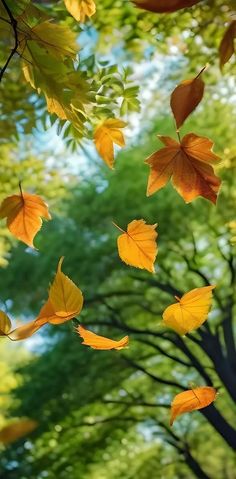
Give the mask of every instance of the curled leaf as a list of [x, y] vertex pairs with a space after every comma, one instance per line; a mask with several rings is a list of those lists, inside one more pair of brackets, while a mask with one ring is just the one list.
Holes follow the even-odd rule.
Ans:
[[54, 280], [50, 288], [49, 293], [49, 298], [45, 305], [42, 308], [36, 321], [38, 325], [46, 320], [48, 322], [54, 324], [60, 324], [71, 319], [79, 314], [82, 308], [83, 304], [83, 296], [81, 290], [74, 284], [72, 280], [61, 271], [61, 266], [64, 258], [61, 258], [59, 262], [56, 275]]
[[164, 136], [159, 136], [160, 141], [164, 142], [165, 147], [154, 153], [145, 162], [150, 166], [151, 170], [148, 181], [147, 196], [151, 195], [166, 185], [168, 181], [172, 178], [173, 185], [178, 192], [187, 203], [193, 201], [196, 197], [201, 196], [215, 203], [217, 199], [217, 194], [220, 188], [221, 180], [214, 173], [212, 165], [220, 161], [220, 158], [212, 152], [213, 142], [207, 138], [198, 136], [193, 133], [186, 134], [180, 143], [170, 137]]
[[163, 321], [165, 325], [175, 330], [179, 335], [184, 335], [200, 327], [206, 321], [212, 302], [212, 291], [216, 286], [205, 286], [207, 287], [197, 288], [192, 290], [185, 294], [181, 298], [177, 298], [178, 302], [167, 307], [163, 314]]
[[133, 1], [137, 7], [150, 11], [160, 13], [165, 13], [174, 12], [181, 9], [185, 8], [190, 7], [200, 2], [202, 0], [133, 0]]
[[4, 199], [0, 207], [0, 218], [7, 218], [7, 226], [11, 233], [17, 238], [34, 249], [33, 239], [40, 229], [42, 225], [42, 218], [49, 220], [51, 219], [46, 203], [42, 200], [40, 196], [21, 192], [21, 195], [13, 195]]
[[114, 349], [116, 350], [120, 350], [128, 346], [129, 342], [129, 337], [127, 336], [118, 341], [112, 340], [89, 331], [84, 327], [80, 325], [79, 325], [77, 329], [78, 334], [82, 337], [83, 340], [82, 344], [89, 346], [94, 349], [105, 350], [110, 350]]
[[120, 129], [125, 127], [126, 123], [122, 120], [110, 118], [106, 120], [100, 125], [96, 129], [94, 135], [94, 140], [96, 148], [98, 152], [107, 165], [112, 169], [114, 164], [114, 144], [115, 144], [121, 147], [125, 146], [125, 140], [123, 134]]
[[206, 386], [207, 387], [200, 387], [182, 392], [182, 393], [177, 394], [171, 404], [171, 412], [170, 425], [172, 425], [176, 418], [176, 417], [185, 413], [204, 408], [208, 406], [215, 400], [217, 392], [215, 388]]
[[186, 80], [182, 82], [176, 87], [172, 93], [170, 103], [171, 107], [176, 123], [177, 130], [181, 127], [186, 119], [195, 109], [202, 99], [204, 93], [204, 89], [205, 85], [203, 81], [200, 77], [201, 73], [206, 69], [204, 68], [195, 78], [190, 80]]
[[83, 23], [85, 22], [86, 16], [91, 17], [96, 11], [96, 6], [94, 0], [64, 0], [65, 5], [68, 11], [75, 19], [76, 20]]
[[8, 337], [13, 341], [17, 341], [29, 338], [30, 337], [36, 332], [45, 324], [48, 322], [46, 321], [40, 323], [35, 320], [33, 320], [16, 328], [8, 333]]
[[156, 231], [157, 224], [151, 225], [147, 225], [145, 221], [143, 219], [139, 220], [134, 220], [128, 224], [127, 232], [123, 230], [115, 224], [114, 225], [124, 233], [117, 238], [117, 243], [119, 255], [122, 261], [129, 265], [152, 272], [155, 272], [154, 264], [158, 251], [156, 241], [158, 235]]
[[219, 47], [220, 63], [220, 68], [222, 69], [225, 63], [227, 63], [235, 51], [234, 41], [236, 38], [236, 20], [233, 20], [225, 32]]

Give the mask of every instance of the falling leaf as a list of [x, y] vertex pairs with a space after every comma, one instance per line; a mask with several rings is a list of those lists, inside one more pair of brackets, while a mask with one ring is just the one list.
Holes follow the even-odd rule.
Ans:
[[21, 419], [19, 420], [14, 422], [0, 430], [0, 442], [4, 443], [6, 445], [14, 442], [28, 435], [38, 427], [38, 423], [35, 421], [31, 419]]
[[85, 328], [83, 326], [79, 325], [77, 329], [76, 329], [78, 333], [82, 338], [84, 341], [81, 343], [94, 349], [105, 350], [111, 350], [113, 349], [120, 350], [128, 346], [129, 342], [129, 337], [127, 336], [118, 341], [112, 340], [89, 331]]
[[171, 404], [171, 414], [170, 425], [172, 425], [176, 418], [176, 417], [185, 413], [204, 408], [208, 406], [215, 400], [217, 392], [213, 387], [200, 387], [182, 392], [182, 393], [177, 394]]
[[230, 23], [230, 24], [226, 31], [223, 37], [219, 47], [220, 63], [220, 68], [222, 68], [223, 67], [225, 63], [227, 63], [235, 51], [234, 41], [236, 38], [236, 20], [235, 20]]
[[202, 0], [133, 0], [133, 1], [137, 7], [150, 11], [160, 13], [165, 13], [177, 11], [177, 10], [185, 8], [190, 7], [200, 2]]
[[74, 284], [72, 280], [61, 271], [61, 266], [63, 261], [62, 257], [59, 262], [57, 272], [54, 281], [50, 288], [49, 293], [49, 298], [45, 305], [42, 308], [36, 321], [38, 324], [46, 320], [52, 324], [60, 324], [71, 319], [79, 314], [82, 308], [83, 304], [83, 296], [81, 290]]
[[96, 6], [94, 1], [92, 0], [64, 0], [65, 5], [68, 11], [75, 19], [76, 20], [80, 22], [85, 22], [86, 16], [91, 17], [96, 11]]
[[118, 250], [121, 260], [127, 264], [141, 269], [145, 269], [151, 272], [155, 272], [154, 265], [158, 250], [157, 248], [156, 239], [158, 235], [156, 231], [157, 224], [151, 225], [147, 225], [145, 221], [142, 219], [140, 220], [134, 220], [128, 224], [127, 232], [122, 229], [114, 223], [113, 223], [123, 234], [118, 237], [117, 242]]
[[120, 129], [125, 127], [127, 124], [121, 120], [117, 119], [112, 119], [112, 118], [104, 121], [101, 125], [96, 128], [94, 135], [94, 140], [96, 148], [98, 152], [108, 166], [112, 169], [114, 162], [114, 147], [113, 143], [121, 147], [125, 146], [125, 140], [123, 134]]
[[5, 336], [10, 332], [11, 328], [11, 322], [7, 314], [2, 311], [0, 311], [0, 336]]
[[196, 288], [185, 294], [180, 298], [176, 297], [178, 302], [167, 307], [163, 314], [163, 320], [165, 325], [175, 330], [179, 335], [184, 335], [201, 326], [207, 318], [212, 302], [212, 291], [216, 286], [204, 286], [206, 287]]
[[33, 239], [40, 229], [42, 225], [42, 217], [50, 221], [51, 217], [46, 204], [39, 196], [27, 193], [21, 191], [21, 195], [13, 195], [4, 199], [0, 207], [0, 218], [7, 218], [7, 226], [12, 234], [17, 238], [34, 249]]
[[78, 50], [78, 46], [76, 42], [76, 35], [68, 26], [64, 25], [60, 25], [53, 23], [49, 21], [45, 21], [33, 27], [30, 31], [30, 38], [36, 42], [39, 46], [44, 48], [48, 54], [54, 57], [59, 60], [62, 60], [67, 57], [70, 57], [74, 59]]
[[37, 322], [37, 320], [33, 320], [27, 323], [20, 326], [9, 332], [7, 336], [13, 341], [17, 341], [26, 339], [30, 337], [36, 332], [45, 324], [47, 323], [47, 319], [43, 320], [45, 321]]
[[177, 129], [180, 128], [186, 119], [193, 111], [201, 101], [204, 93], [204, 83], [200, 77], [200, 76], [205, 69], [205, 66], [195, 78], [190, 80], [186, 80], [180, 83], [175, 89], [172, 94], [170, 103], [171, 107], [176, 123]]
[[213, 142], [207, 138], [198, 136], [193, 133], [186, 134], [180, 143], [168, 136], [159, 136], [160, 141], [164, 142], [165, 147], [154, 153], [145, 162], [152, 168], [149, 177], [147, 191], [147, 196], [151, 195], [166, 185], [168, 181], [172, 178], [173, 185], [180, 195], [182, 196], [186, 203], [193, 201], [196, 197], [201, 196], [211, 201], [215, 204], [221, 181], [214, 173], [211, 163], [215, 164], [220, 161], [220, 158], [212, 152]]

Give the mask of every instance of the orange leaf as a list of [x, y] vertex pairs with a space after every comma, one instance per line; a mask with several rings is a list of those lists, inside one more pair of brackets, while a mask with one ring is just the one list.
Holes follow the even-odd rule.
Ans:
[[230, 24], [225, 33], [223, 37], [219, 47], [220, 63], [220, 68], [222, 68], [229, 60], [234, 53], [235, 52], [234, 41], [236, 37], [236, 20], [235, 20], [230, 23]]
[[176, 417], [185, 413], [204, 408], [208, 406], [215, 400], [217, 392], [213, 387], [200, 387], [182, 392], [182, 393], [177, 394], [171, 404], [171, 414], [170, 425], [172, 425], [176, 418]]
[[177, 129], [180, 128], [186, 119], [198, 105], [203, 97], [205, 84], [199, 76], [205, 70], [205, 66], [198, 75], [193, 79], [184, 81], [179, 84], [172, 93], [170, 103], [171, 107], [176, 123]]
[[39, 196], [21, 192], [21, 194], [10, 196], [4, 199], [0, 207], [0, 218], [7, 218], [7, 225], [11, 233], [17, 238], [34, 249], [33, 241], [35, 236], [42, 226], [42, 218], [50, 220], [51, 218], [46, 204]]
[[49, 299], [42, 308], [37, 319], [36, 320], [37, 324], [41, 324], [42, 321], [46, 320], [50, 323], [55, 324], [60, 324], [71, 319], [79, 314], [82, 308], [83, 304], [83, 296], [81, 291], [61, 270], [61, 266], [64, 258], [61, 258], [59, 262], [57, 272], [53, 283], [50, 288], [49, 293]]
[[45, 324], [48, 322], [45, 320], [40, 323], [37, 323], [37, 320], [33, 320], [23, 325], [22, 325], [8, 333], [8, 337], [13, 341], [17, 341], [29, 338], [30, 337], [36, 332]]
[[200, 2], [202, 0], [133, 0], [133, 1], [137, 7], [150, 11], [160, 13], [165, 13], [177, 11], [177, 10], [185, 8], [190, 7]]
[[36, 421], [29, 419], [22, 419], [17, 421], [16, 421], [0, 430], [0, 442], [1, 442], [7, 445], [8, 444], [12, 443], [25, 436], [31, 433], [31, 432], [37, 428], [38, 424]]
[[124, 233], [118, 237], [117, 242], [119, 255], [122, 261], [129, 265], [142, 269], [145, 269], [151, 272], [155, 272], [154, 265], [158, 250], [157, 248], [156, 239], [158, 235], [156, 231], [157, 224], [151, 225], [147, 225], [145, 221], [143, 219], [139, 220], [134, 220], [128, 224], [127, 232], [124, 231], [114, 223], [113, 224]]
[[98, 152], [108, 166], [112, 169], [114, 164], [114, 147], [113, 143], [121, 147], [125, 146], [125, 140], [123, 134], [120, 129], [125, 127], [127, 124], [121, 120], [112, 118], [104, 121], [101, 125], [96, 128], [94, 135], [94, 140], [96, 148]]
[[102, 336], [100, 336], [92, 332], [87, 330], [87, 329], [80, 325], [79, 325], [77, 329], [76, 329], [78, 333], [82, 338], [84, 341], [81, 343], [94, 349], [105, 350], [111, 350], [113, 349], [120, 350], [128, 346], [129, 342], [129, 337], [127, 336], [118, 341], [112, 340]]
[[207, 286], [200, 288], [196, 288], [184, 294], [181, 298], [177, 298], [178, 302], [167, 307], [163, 314], [163, 321], [167, 327], [168, 326], [175, 330], [179, 335], [184, 335], [201, 326], [206, 320], [211, 306], [212, 298], [212, 291], [216, 286]]
[[160, 140], [164, 143], [165, 147], [154, 153], [145, 162], [152, 168], [149, 177], [147, 191], [147, 196], [151, 195], [166, 185], [168, 181], [172, 178], [173, 185], [180, 195], [182, 196], [186, 203], [193, 201], [196, 197], [201, 196], [215, 203], [221, 182], [220, 178], [215, 175], [211, 163], [215, 164], [220, 161], [220, 158], [212, 152], [213, 142], [207, 138], [198, 136], [193, 133], [186, 134], [180, 143], [170, 137], [164, 136], [159, 136]]

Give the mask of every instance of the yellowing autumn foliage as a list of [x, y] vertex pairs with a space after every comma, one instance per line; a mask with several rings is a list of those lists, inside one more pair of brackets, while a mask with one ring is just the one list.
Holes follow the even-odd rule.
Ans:
[[106, 120], [100, 125], [96, 129], [94, 135], [94, 140], [96, 148], [98, 152], [107, 165], [112, 169], [114, 165], [114, 144], [115, 144], [121, 147], [125, 146], [125, 140], [123, 134], [120, 129], [125, 127], [126, 123], [122, 120], [110, 118]]
[[122, 233], [117, 239], [117, 243], [119, 255], [122, 261], [129, 265], [142, 269], [145, 269], [150, 272], [155, 272], [154, 264], [158, 251], [156, 241], [158, 235], [156, 231], [157, 224], [151, 225], [147, 225], [145, 221], [143, 219], [139, 220], [134, 220], [128, 224], [127, 231], [122, 230], [120, 227], [113, 223]]
[[83, 338], [83, 340], [82, 344], [89, 346], [94, 349], [105, 350], [110, 350], [114, 349], [116, 350], [120, 350], [128, 346], [129, 342], [129, 337], [127, 336], [118, 341], [112, 340], [89, 331], [84, 327], [80, 325], [79, 325], [77, 329], [78, 334]]
[[175, 330], [179, 335], [184, 335], [201, 326], [207, 318], [212, 302], [212, 291], [216, 286], [205, 286], [207, 287], [197, 288], [192, 290], [185, 294], [180, 298], [176, 297], [178, 302], [167, 307], [163, 314], [163, 321], [165, 325]]
[[207, 138], [198, 136], [193, 133], [189, 133], [179, 142], [167, 136], [159, 136], [160, 141], [166, 146], [158, 151], [152, 154], [145, 162], [150, 166], [151, 170], [148, 181], [147, 192], [148, 197], [166, 185], [168, 181], [172, 178], [173, 185], [178, 192], [187, 203], [193, 201], [196, 197], [201, 196], [215, 203], [220, 186], [221, 180], [214, 174], [213, 165], [219, 162], [220, 158], [212, 152], [213, 142]]
[[65, 5], [68, 11], [75, 19], [76, 20], [80, 22], [85, 22], [86, 16], [91, 17], [96, 11], [96, 5], [94, 1], [92, 0], [64, 0]]
[[40, 196], [27, 193], [21, 191], [20, 195], [13, 195], [4, 199], [0, 207], [0, 218], [7, 218], [7, 226], [12, 234], [17, 238], [34, 249], [33, 239], [40, 229], [42, 225], [42, 218], [49, 220], [51, 219], [46, 203], [40, 198]]
[[170, 425], [172, 425], [176, 418], [176, 417], [185, 413], [190, 412], [194, 410], [198, 410], [206, 407], [212, 403], [216, 399], [217, 390], [212, 387], [205, 386], [207, 387], [200, 387], [185, 391], [176, 395], [174, 399], [171, 404], [171, 412]]

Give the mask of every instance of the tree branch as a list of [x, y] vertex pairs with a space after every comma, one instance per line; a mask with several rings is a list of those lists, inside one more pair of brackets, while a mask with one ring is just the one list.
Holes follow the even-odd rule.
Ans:
[[4, 66], [1, 68], [0, 75], [0, 83], [6, 70], [12, 57], [13, 57], [17, 50], [18, 46], [18, 40], [17, 23], [16, 19], [13, 16], [5, 0], [1, 0], [2, 3], [9, 17], [11, 26], [12, 26], [13, 31], [14, 35], [14, 45], [6, 61]]

